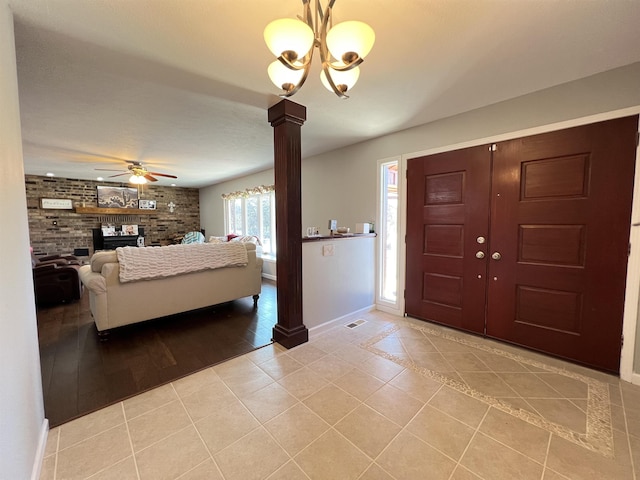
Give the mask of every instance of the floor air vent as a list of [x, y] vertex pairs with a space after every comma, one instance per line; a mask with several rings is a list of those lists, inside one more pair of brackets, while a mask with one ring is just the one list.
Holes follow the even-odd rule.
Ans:
[[345, 325], [348, 328], [352, 329], [357, 327], [367, 322], [365, 321], [367, 320], [359, 319], [349, 324]]

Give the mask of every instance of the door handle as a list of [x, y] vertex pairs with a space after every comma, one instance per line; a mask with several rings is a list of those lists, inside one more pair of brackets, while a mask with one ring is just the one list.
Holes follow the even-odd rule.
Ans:
[[485, 257], [485, 253], [481, 251], [477, 251], [479, 252], [476, 252], [475, 257], [479, 259], [483, 259]]
[[502, 258], [500, 253], [498, 252], [494, 252], [491, 256], [492, 259], [498, 261]]

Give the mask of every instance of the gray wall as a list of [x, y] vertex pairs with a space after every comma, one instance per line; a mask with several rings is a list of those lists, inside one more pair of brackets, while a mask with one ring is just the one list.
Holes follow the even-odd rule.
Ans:
[[640, 105], [640, 62], [624, 68], [617, 69], [580, 80], [434, 122], [314, 157], [303, 159], [302, 169], [303, 181], [302, 225], [324, 225], [329, 218], [337, 218], [340, 224], [353, 227], [355, 223], [374, 218], [376, 211], [376, 164], [378, 160], [498, 135], [550, 124], [623, 108]]
[[257, 173], [204, 188], [200, 189], [200, 219], [202, 228], [205, 228], [207, 239], [211, 236], [219, 236], [229, 233], [224, 230], [224, 211], [223, 202], [221, 195], [261, 185], [270, 185], [274, 184], [274, 173], [272, 169], [266, 171]]
[[[509, 133], [620, 109], [640, 105], [640, 62], [634, 64], [465, 113], [302, 160], [302, 226], [321, 226], [321, 232], [325, 232], [329, 218], [337, 218], [340, 225], [355, 227], [356, 223], [374, 220], [376, 212], [376, 161], [383, 159]], [[223, 230], [224, 221], [221, 194], [261, 184], [273, 183], [273, 169], [201, 189], [201, 220], [209, 235]]]
[[[497, 136], [528, 129], [640, 105], [640, 62], [489, 106], [320, 155], [302, 159], [302, 227], [317, 225], [326, 231], [327, 219], [337, 218], [340, 225], [354, 227], [356, 223], [374, 219], [376, 211], [376, 175], [377, 161], [406, 154]], [[222, 229], [223, 215], [219, 193], [258, 185], [253, 175], [201, 190], [201, 213], [207, 216], [202, 225], [211, 222]], [[640, 341], [636, 341], [635, 372], [640, 371]], [[220, 202], [219, 211], [205, 210], [204, 204], [213, 200]], [[263, 173], [273, 179], [273, 170]]]
[[12, 15], [6, 0], [0, 0], [0, 176], [2, 183], [0, 190], [0, 223], [3, 229], [0, 238], [0, 262], [3, 271], [0, 280], [0, 479], [29, 479], [42, 454], [41, 450], [47, 429], [44, 413], [33, 285], [29, 251], [29, 239], [23, 165], [15, 52]]

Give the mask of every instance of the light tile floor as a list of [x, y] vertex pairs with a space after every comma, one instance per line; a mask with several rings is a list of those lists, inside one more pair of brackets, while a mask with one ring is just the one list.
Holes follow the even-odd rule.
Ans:
[[401, 479], [497, 480], [504, 479], [640, 479], [640, 388], [608, 375], [531, 352], [412, 319], [400, 319], [377, 311], [356, 317], [367, 321], [352, 329], [342, 325], [290, 351], [274, 344], [208, 369], [50, 430], [41, 479], [212, 479], [239, 480], [262, 479], [357, 479], [368, 480]]

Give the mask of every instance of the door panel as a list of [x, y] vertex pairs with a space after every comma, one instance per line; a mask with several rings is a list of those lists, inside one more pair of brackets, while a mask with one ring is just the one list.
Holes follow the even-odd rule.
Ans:
[[484, 332], [486, 282], [486, 262], [475, 257], [477, 250], [486, 253], [486, 244], [478, 244], [475, 238], [488, 236], [490, 163], [486, 146], [408, 160], [408, 203], [406, 312], [413, 316], [476, 332]]
[[634, 170], [637, 118], [626, 118], [510, 141], [499, 145], [493, 156], [493, 182], [491, 232], [491, 251], [501, 252], [501, 260], [489, 260], [489, 277], [487, 315], [487, 335], [516, 343], [611, 371], [618, 371]]
[[[408, 315], [487, 335], [616, 373], [619, 368], [625, 284], [638, 122], [635, 116], [499, 143], [494, 153], [484, 146], [413, 159], [408, 164], [407, 276], [406, 311]], [[480, 244], [475, 241], [478, 236], [486, 237], [488, 243]], [[484, 258], [476, 258], [476, 252], [483, 252]]]

